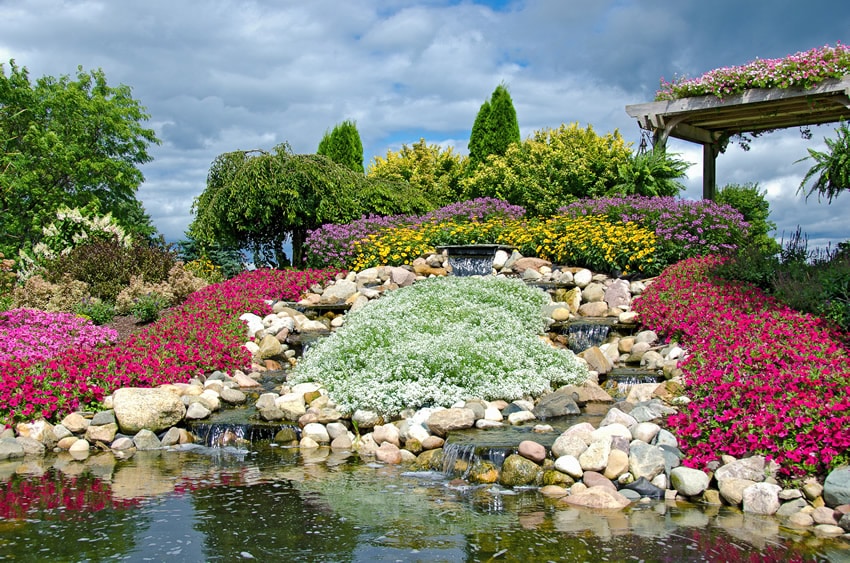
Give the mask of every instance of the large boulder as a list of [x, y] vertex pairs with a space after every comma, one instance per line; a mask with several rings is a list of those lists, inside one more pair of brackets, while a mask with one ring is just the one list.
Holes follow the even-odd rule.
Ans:
[[475, 423], [475, 414], [471, 409], [463, 408], [452, 408], [433, 412], [427, 421], [427, 426], [432, 433], [441, 437], [446, 435], [449, 431], [471, 428]]
[[834, 507], [846, 504], [850, 504], [850, 466], [845, 466], [836, 469], [829, 473], [824, 483], [823, 490], [823, 497], [827, 506]]
[[157, 388], [120, 388], [113, 394], [113, 406], [120, 431], [125, 434], [133, 435], [143, 429], [157, 432], [174, 426], [182, 420], [186, 413], [186, 408], [178, 395], [166, 390]]
[[563, 391], [559, 390], [552, 393], [549, 393], [541, 397], [532, 412], [539, 419], [543, 419], [552, 418], [570, 415], [580, 414], [580, 410], [571, 393], [567, 390]]
[[679, 493], [685, 496], [696, 496], [702, 494], [708, 487], [710, 479], [706, 473], [700, 470], [686, 467], [677, 467], [672, 470], [670, 474], [672, 487]]

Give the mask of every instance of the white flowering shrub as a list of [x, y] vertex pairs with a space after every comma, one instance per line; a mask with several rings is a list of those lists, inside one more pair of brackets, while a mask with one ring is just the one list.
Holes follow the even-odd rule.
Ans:
[[323, 384], [342, 412], [350, 412], [358, 408], [370, 409], [391, 416], [408, 407], [449, 406], [457, 401], [470, 398], [515, 400], [529, 395], [541, 395], [556, 384], [581, 383], [587, 378], [586, 368], [570, 351], [552, 348], [538, 337], [545, 326], [541, 310], [548, 297], [540, 290], [527, 287], [522, 281], [497, 278], [466, 278], [447, 277], [429, 279], [390, 293], [349, 314], [345, 323], [339, 330], [310, 348], [295, 368], [295, 381], [315, 381]]
[[31, 276], [37, 269], [48, 261], [69, 253], [76, 247], [98, 241], [116, 239], [123, 247], [129, 247], [132, 242], [131, 238], [109, 213], [101, 216], [90, 208], [70, 208], [63, 206], [56, 211], [56, 220], [43, 228], [43, 239], [33, 246], [31, 253], [20, 251], [20, 278], [25, 279]]

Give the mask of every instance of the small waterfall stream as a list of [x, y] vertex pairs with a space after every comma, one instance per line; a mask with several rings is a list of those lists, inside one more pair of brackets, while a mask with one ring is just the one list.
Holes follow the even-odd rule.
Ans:
[[508, 456], [517, 452], [517, 448], [512, 446], [477, 446], [473, 444], [458, 444], [447, 442], [443, 448], [443, 473], [448, 476], [458, 475], [462, 478], [466, 478], [476, 461], [486, 461], [492, 463], [496, 469], [500, 469]]
[[297, 424], [264, 424], [242, 423], [214, 423], [205, 422], [191, 424], [191, 431], [199, 438], [200, 442], [209, 447], [242, 446], [261, 441], [271, 441], [283, 430], [288, 429], [292, 431], [292, 435], [296, 440], [300, 435], [300, 429]]
[[611, 327], [605, 324], [585, 322], [577, 322], [569, 325], [567, 329], [568, 347], [576, 354], [594, 346], [598, 346], [606, 341]]

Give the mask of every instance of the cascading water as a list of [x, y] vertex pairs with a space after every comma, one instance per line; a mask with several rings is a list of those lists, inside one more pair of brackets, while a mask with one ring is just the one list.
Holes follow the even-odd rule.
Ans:
[[586, 323], [581, 322], [569, 324], [567, 330], [568, 347], [576, 354], [594, 346], [598, 346], [603, 343], [608, 336], [610, 329], [608, 325], [596, 323]]
[[437, 251], [446, 251], [449, 263], [452, 269], [452, 275], [460, 277], [491, 274], [493, 270], [493, 263], [496, 253], [499, 249], [510, 251], [512, 247], [498, 245], [474, 244], [472, 245], [457, 245], [438, 247]]
[[460, 444], [446, 443], [443, 448], [443, 473], [449, 476], [459, 474], [461, 478], [466, 478], [476, 461], [484, 461], [492, 463], [496, 469], [500, 469], [508, 456], [517, 451], [517, 447], [501, 446], [478, 446], [471, 444]]
[[253, 442], [274, 440], [280, 431], [287, 429], [291, 430], [296, 440], [301, 431], [297, 425], [289, 424], [213, 423], [193, 423], [191, 427], [192, 433], [198, 438], [200, 442], [209, 447], [232, 447], [245, 446]]

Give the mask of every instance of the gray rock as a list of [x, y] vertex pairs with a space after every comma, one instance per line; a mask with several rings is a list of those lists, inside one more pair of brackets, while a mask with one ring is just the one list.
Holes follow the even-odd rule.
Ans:
[[81, 433], [85, 431], [91, 423], [90, 419], [85, 418], [79, 413], [74, 413], [67, 415], [60, 423], [74, 434]]
[[575, 479], [579, 479], [582, 477], [583, 473], [580, 463], [576, 457], [572, 455], [564, 455], [556, 458], [554, 465], [555, 469], [570, 476]]
[[623, 279], [617, 279], [612, 281], [610, 285], [605, 289], [604, 299], [609, 308], [615, 309], [629, 306], [631, 302], [631, 294], [628, 281]]
[[781, 505], [775, 514], [780, 517], [789, 517], [809, 505], [803, 498], [797, 498], [781, 504]]
[[708, 488], [710, 479], [706, 473], [700, 470], [686, 467], [675, 467], [670, 473], [671, 485], [676, 491], [685, 496], [695, 496], [699, 495]]
[[665, 471], [665, 457], [663, 452], [660, 447], [650, 445], [640, 441], [636, 440], [630, 444], [629, 461], [629, 469], [631, 474], [637, 479], [644, 477], [650, 481], [658, 475]]
[[761, 482], [752, 485], [744, 489], [742, 494], [743, 510], [745, 512], [757, 514], [770, 515], [775, 514], [780, 507], [778, 494], [781, 489], [778, 485]]
[[151, 431], [147, 429], [140, 430], [134, 435], [133, 440], [135, 446], [139, 451], [160, 449], [162, 445], [158, 437]]
[[577, 458], [588, 448], [586, 441], [576, 434], [561, 434], [555, 441], [551, 447], [552, 453], [558, 458], [565, 456], [571, 456]]
[[340, 280], [326, 288], [321, 295], [320, 302], [324, 304], [332, 304], [344, 302], [350, 297], [354, 295], [357, 291], [357, 283], [346, 280]]
[[161, 445], [165, 447], [172, 446], [180, 443], [180, 439], [181, 435], [180, 428], [172, 427], [164, 434], [161, 440]]
[[721, 497], [729, 504], [735, 506], [740, 505], [743, 499], [743, 491], [748, 487], [755, 484], [755, 481], [745, 479], [741, 479], [732, 477], [719, 481], [718, 486]]
[[641, 499], [641, 495], [637, 492], [630, 489], [620, 489], [619, 493], [632, 502], [637, 501]]
[[590, 487], [583, 491], [567, 496], [562, 500], [566, 503], [575, 506], [581, 506], [589, 508], [616, 510], [622, 509], [631, 504], [631, 501], [619, 492], [613, 492], [606, 488], [601, 486], [597, 487]]
[[616, 407], [612, 407], [608, 412], [598, 426], [602, 427], [617, 423], [624, 425], [627, 429], [637, 424], [637, 420], [630, 414], [625, 413]]
[[610, 452], [611, 448], [611, 438], [610, 437], [593, 441], [583, 453], [579, 457], [579, 461], [583, 470], [601, 472], [605, 470]]
[[823, 497], [827, 506], [834, 507], [845, 504], [850, 504], [850, 467], [844, 466], [831, 471], [827, 476], [823, 486]]
[[14, 438], [0, 438], [0, 460], [21, 457], [25, 456], [25, 451], [22, 445]]
[[96, 426], [109, 424], [116, 423], [114, 410], [106, 410], [95, 413], [90, 423], [91, 426]]
[[555, 391], [542, 396], [532, 411], [535, 416], [540, 419], [544, 419], [564, 416], [569, 415], [580, 414], [580, 410], [578, 406], [571, 395], [566, 392]]
[[676, 437], [670, 432], [662, 428], [656, 436], [654, 441], [654, 445], [661, 446], [670, 446], [678, 449], [678, 441]]
[[471, 428], [475, 423], [475, 416], [472, 410], [464, 408], [452, 408], [433, 412], [426, 423], [428, 428], [433, 434], [443, 437], [450, 431]]
[[189, 420], [198, 420], [207, 418], [211, 415], [211, 411], [207, 408], [200, 402], [193, 402], [188, 408], [184, 417]]
[[177, 424], [184, 418], [186, 410], [179, 396], [167, 390], [158, 388], [122, 388], [115, 391], [113, 398], [113, 406], [121, 433], [134, 434], [144, 429], [154, 432], [161, 431]]
[[221, 391], [220, 396], [221, 400], [229, 404], [241, 404], [246, 402], [247, 398], [244, 392], [233, 388], [226, 387]]
[[352, 415], [352, 422], [357, 425], [357, 428], [362, 429], [371, 429], [377, 424], [382, 424], [383, 420], [380, 415], [372, 411], [357, 409]]
[[715, 480], [720, 481], [732, 478], [745, 479], [757, 482], [764, 481], [765, 475], [765, 461], [763, 456], [753, 456], [751, 457], [737, 460], [722, 466], [715, 471]]
[[846, 513], [848, 514], [843, 514], [838, 523], [839, 526], [846, 532], [850, 532], [850, 513]]
[[317, 423], [308, 423], [302, 430], [302, 439], [305, 437], [311, 438], [320, 444], [327, 444], [331, 442], [328, 432], [324, 425]]
[[633, 438], [647, 443], [651, 443], [661, 429], [660, 425], [650, 422], [643, 422], [629, 428]]
[[25, 455], [39, 456], [44, 455], [46, 449], [45, 445], [41, 441], [25, 436], [20, 436], [15, 439], [23, 449]]
[[112, 422], [110, 423], [95, 425], [94, 424], [90, 425], [85, 434], [86, 439], [91, 443], [100, 442], [106, 444], [112, 443], [118, 431], [118, 426], [116, 422]]

